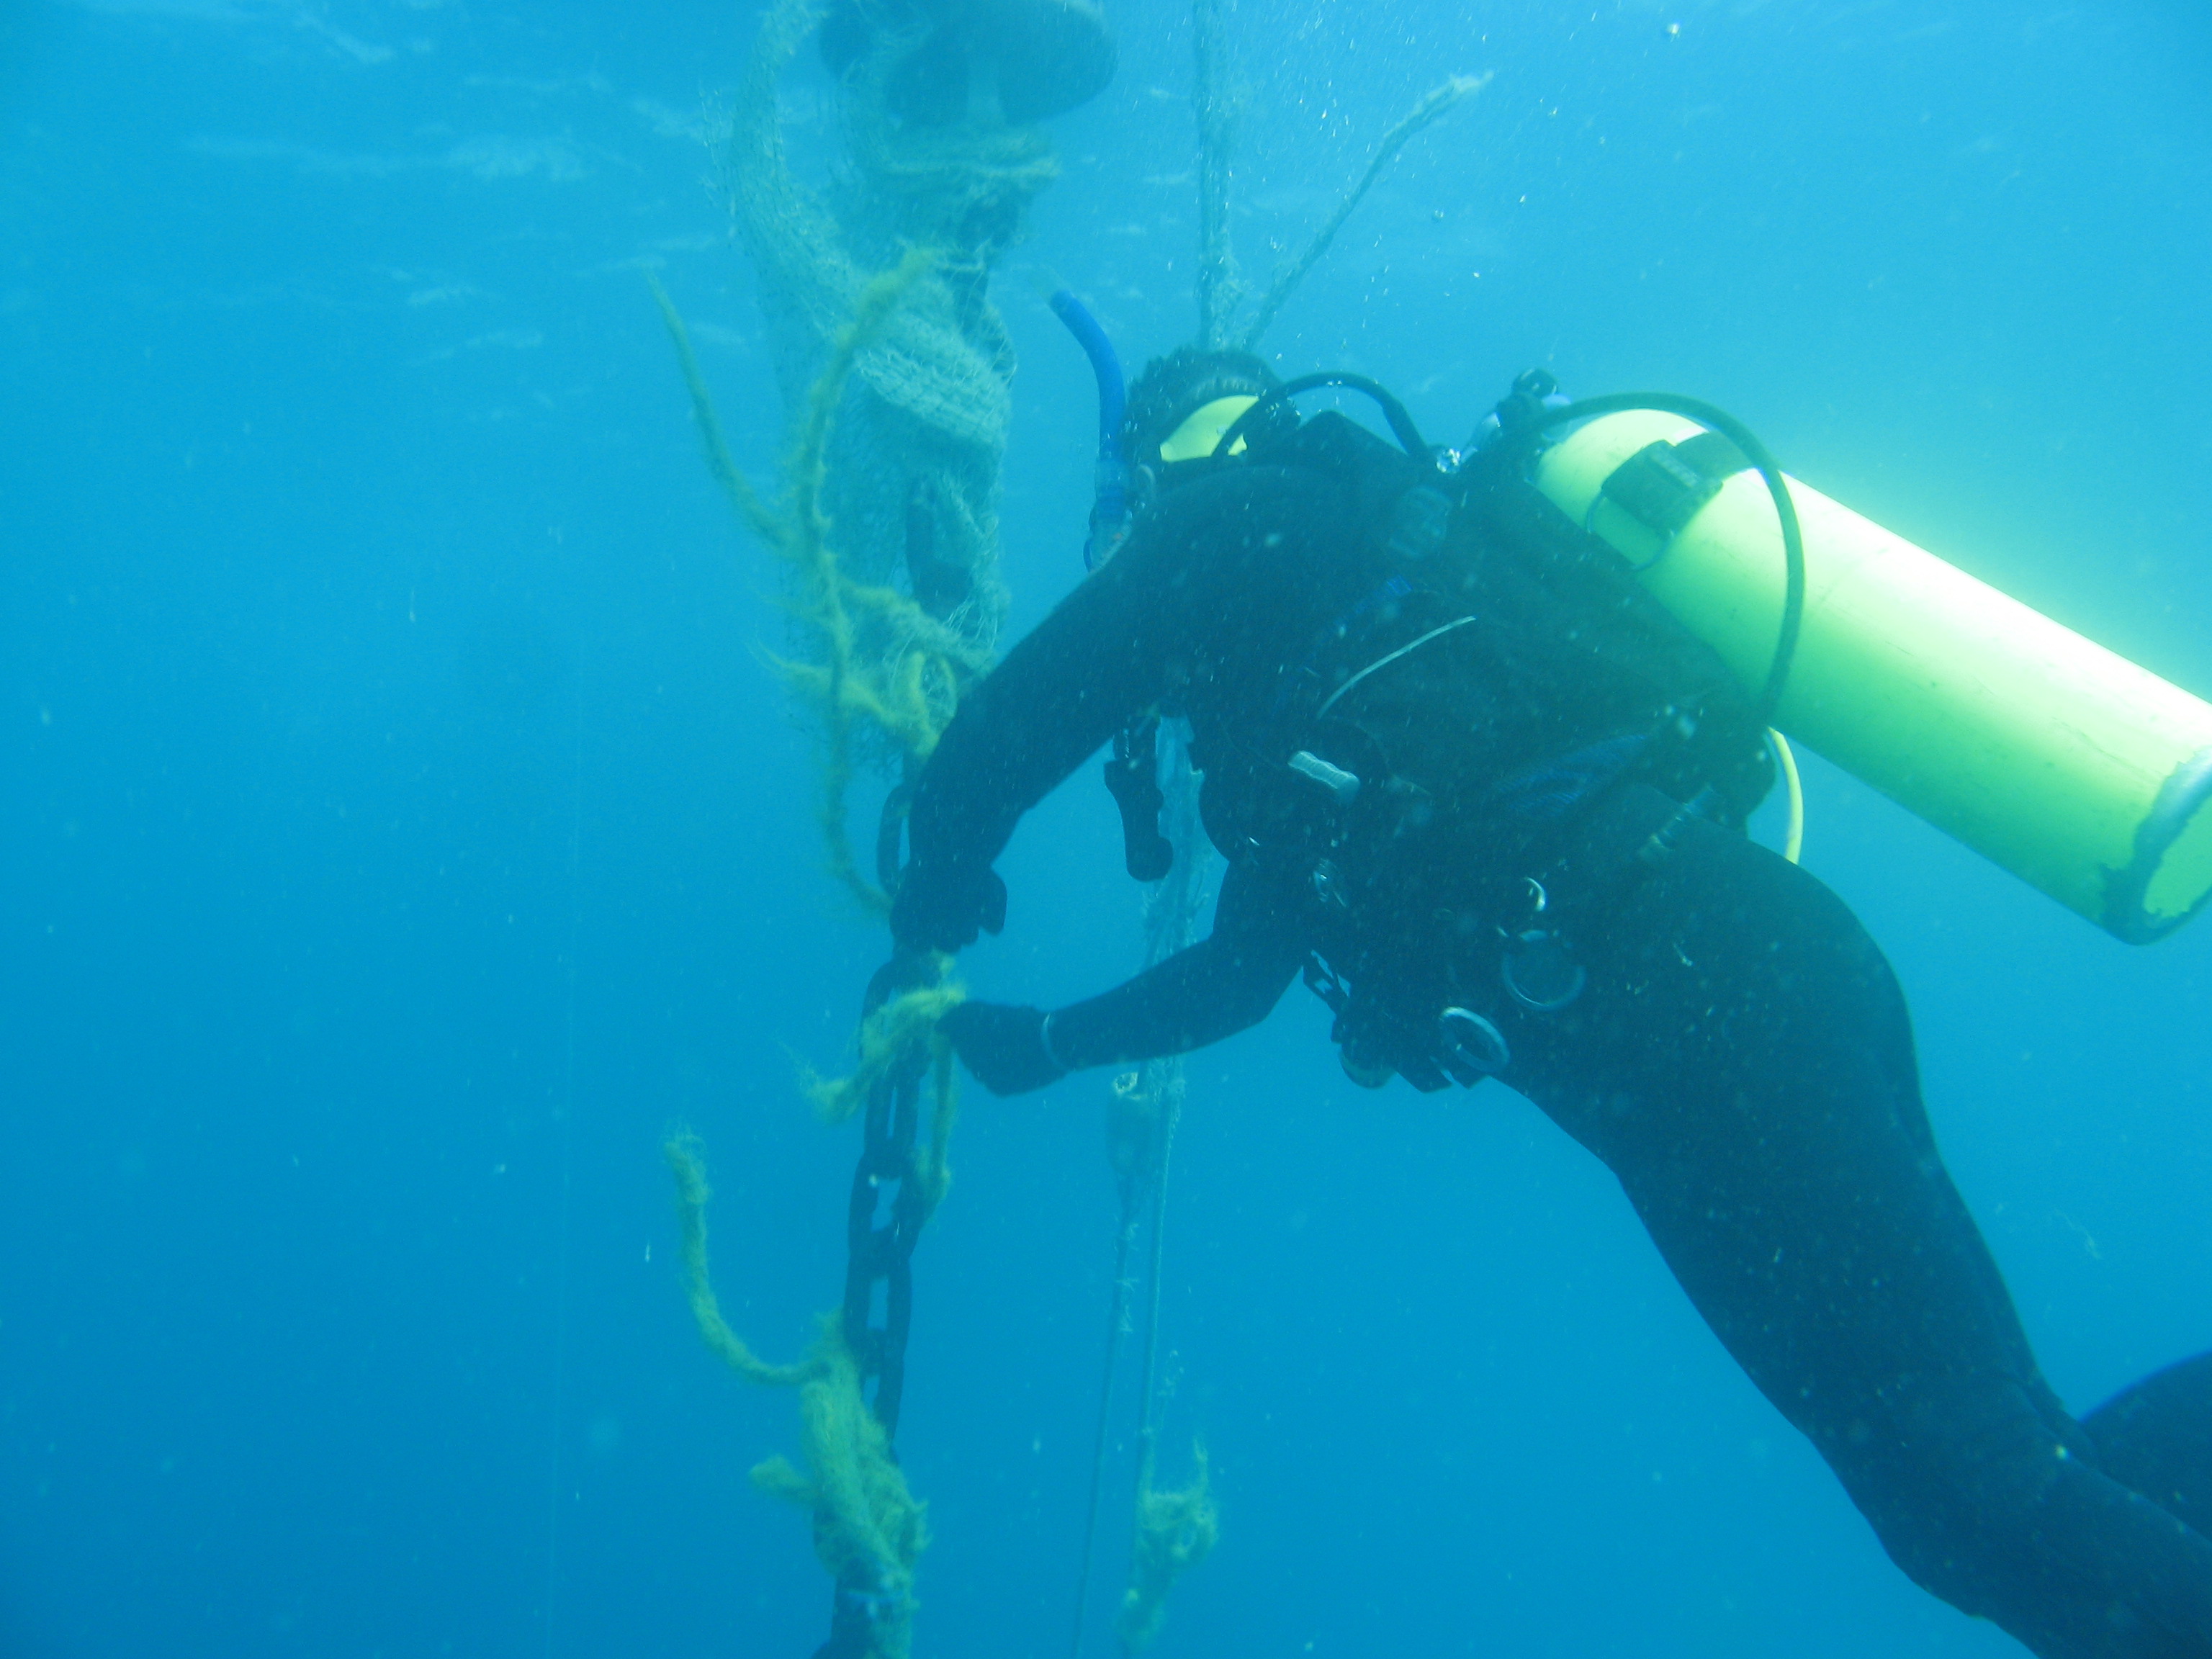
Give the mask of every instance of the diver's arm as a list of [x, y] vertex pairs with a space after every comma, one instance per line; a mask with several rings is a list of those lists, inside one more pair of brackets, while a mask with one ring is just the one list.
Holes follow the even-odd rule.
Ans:
[[910, 949], [955, 950], [972, 941], [998, 896], [989, 869], [1024, 815], [1133, 718], [1164, 695], [1178, 676], [1218, 657], [1230, 631], [1304, 640], [1317, 624], [1302, 613], [1314, 586], [1300, 572], [1340, 546], [1347, 503], [1330, 480], [1303, 470], [1251, 467], [1189, 484], [1142, 516], [1121, 552], [1075, 589], [964, 699], [917, 782], [908, 824], [913, 858], [891, 915], [894, 933]]
[[1300, 953], [1250, 950], [1215, 936], [1176, 953], [1108, 993], [1058, 1011], [1049, 1018], [1043, 1034], [1050, 1055], [1065, 1070], [1080, 1070], [1183, 1053], [1214, 1043], [1260, 1023], [1272, 1011], [1297, 972]]
[[1305, 952], [1293, 911], [1233, 866], [1224, 882], [1212, 936], [1164, 960], [1109, 992], [1047, 1015], [1035, 1009], [980, 1002], [965, 1003], [947, 1015], [942, 1024], [970, 1071], [996, 1094], [1023, 1093], [1046, 1085], [1071, 1071], [1146, 1060], [1206, 1046], [1257, 1024], [1273, 1008], [1296, 973]]

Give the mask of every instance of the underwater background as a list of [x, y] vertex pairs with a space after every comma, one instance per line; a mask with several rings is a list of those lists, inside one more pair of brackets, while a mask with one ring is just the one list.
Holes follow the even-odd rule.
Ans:
[[[750, 1492], [746, 1469], [797, 1439], [790, 1397], [741, 1385], [702, 1346], [682, 1297], [662, 1134], [681, 1121], [706, 1143], [718, 1285], [732, 1323], [770, 1356], [795, 1355], [839, 1291], [853, 1133], [814, 1121], [797, 1073], [846, 1065], [859, 995], [886, 941], [820, 873], [811, 742], [763, 655], [784, 638], [773, 572], [714, 489], [644, 271], [685, 312], [740, 459], [768, 477], [782, 428], [753, 281], [708, 179], [709, 107], [742, 72], [755, 7], [567, 0], [10, 0], [0, 31], [0, 1645], [5, 1657], [807, 1655], [830, 1600], [799, 1516]], [[1353, 367], [1398, 388], [1431, 437], [1455, 439], [1532, 364], [1581, 392], [1668, 388], [1722, 404], [1808, 482], [2203, 696], [2212, 683], [2212, 19], [2195, 3], [1243, 0], [1226, 15], [1243, 101], [1235, 233], [1249, 274], [1304, 240], [1418, 94], [1453, 71], [1496, 77], [1404, 152], [1268, 336], [1279, 368]], [[1166, 1479], [1206, 1444], [1223, 1541], [1176, 1591], [1159, 1655], [1996, 1656], [2020, 1650], [1918, 1591], [1689, 1309], [1605, 1170], [1505, 1091], [1367, 1096], [1342, 1080], [1321, 1005], [1295, 989], [1264, 1028], [1195, 1057], [1168, 1202]], [[1813, 757], [1806, 861], [1869, 921], [1911, 997], [1935, 1127], [2057, 1389], [2075, 1411], [2212, 1340], [2212, 923], [2146, 950], [2122, 945]], [[915, 1654], [993, 1659], [1066, 1649], [1115, 1216], [1096, 1074], [1010, 1103], [968, 1090], [948, 1200], [921, 1244], [901, 1455], [930, 1516]], [[1006, 473], [1003, 565], [1022, 629], [1078, 580], [1096, 420], [1089, 371], [1028, 280], [1050, 272], [1089, 299], [1132, 364], [1190, 337], [1195, 223], [1188, 9], [1172, 0], [1108, 0], [1122, 63], [1103, 97], [1052, 124], [1065, 168], [994, 289], [1022, 355]], [[1139, 911], [1109, 799], [1089, 768], [1027, 823], [1005, 860], [1012, 921], [963, 963], [978, 994], [1048, 1005], [1105, 987], [1136, 964]], [[1106, 1653], [1128, 1501], [1125, 1444], [1103, 1528], [1090, 1650]], [[809, 56], [787, 88], [796, 148], [828, 142], [824, 74]]]

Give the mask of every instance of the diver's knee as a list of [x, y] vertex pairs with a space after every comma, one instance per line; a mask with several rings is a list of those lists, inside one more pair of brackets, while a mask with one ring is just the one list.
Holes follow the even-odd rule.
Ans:
[[1845, 1480], [1892, 1560], [1920, 1586], [1972, 1613], [1990, 1615], [2004, 1598], [2004, 1586], [2033, 1565], [2041, 1515], [2054, 1487], [2087, 1471], [2016, 1383], [1978, 1381], [1913, 1387], [1885, 1431], [1863, 1424], [1850, 1425], [1863, 1449], [1859, 1477]]

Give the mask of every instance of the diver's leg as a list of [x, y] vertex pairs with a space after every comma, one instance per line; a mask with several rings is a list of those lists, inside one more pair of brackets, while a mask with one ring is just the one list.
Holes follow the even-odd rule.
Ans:
[[1997, 1270], [1938, 1158], [1920, 1102], [1909, 1021], [1888, 966], [1844, 907], [1814, 880], [1737, 837], [1693, 833], [1672, 860], [1628, 896], [1589, 949], [1589, 990], [1565, 1014], [1515, 1020], [1513, 1082], [1610, 1165], [1698, 1310], [1768, 1398], [1815, 1443], [1901, 1567], [1954, 1606], [1997, 1622], [2047, 1659], [2144, 1659], [2212, 1655], [2212, 1543], [2091, 1466], [2092, 1446], [2041, 1380]]

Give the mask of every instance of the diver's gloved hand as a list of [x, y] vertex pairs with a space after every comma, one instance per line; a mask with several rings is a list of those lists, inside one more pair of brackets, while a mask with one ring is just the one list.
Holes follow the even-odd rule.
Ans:
[[980, 931], [997, 935], [1004, 927], [1008, 895], [1002, 879], [987, 866], [972, 876], [947, 872], [917, 860], [902, 874], [890, 913], [890, 927], [896, 941], [909, 951], [954, 952], [975, 941]]
[[951, 1041], [966, 1068], [993, 1093], [1002, 1097], [1033, 1091], [1056, 1081], [1066, 1073], [1049, 1052], [1044, 1036], [1045, 1013], [1035, 1008], [971, 1000], [957, 1006], [942, 1018], [939, 1027]]
[[872, 1016], [896, 997], [936, 985], [943, 976], [942, 960], [931, 954], [895, 948], [891, 957], [872, 977], [863, 999], [862, 1018]]

